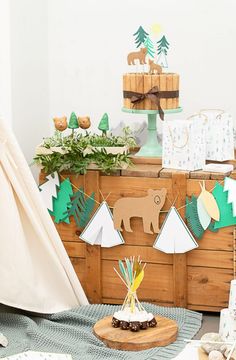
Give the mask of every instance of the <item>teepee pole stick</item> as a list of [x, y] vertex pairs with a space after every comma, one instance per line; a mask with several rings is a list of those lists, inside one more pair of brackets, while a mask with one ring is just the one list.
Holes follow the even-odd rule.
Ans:
[[234, 350], [236, 345], [236, 341], [235, 341], [232, 346], [230, 353], [228, 355], [226, 360], [230, 360], [232, 354]]
[[123, 279], [115, 268], [116, 267], [113, 268], [114, 270], [122, 281], [129, 290], [129, 288], [128, 286]]

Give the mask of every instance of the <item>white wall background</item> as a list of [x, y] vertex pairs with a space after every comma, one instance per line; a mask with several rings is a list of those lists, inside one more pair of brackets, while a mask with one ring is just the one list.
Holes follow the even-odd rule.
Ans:
[[178, 72], [181, 77], [180, 94], [184, 112], [177, 117], [188, 116], [202, 108], [225, 108], [236, 116], [235, 95], [234, 85], [236, 81], [236, 51], [235, 47], [236, 29], [236, 0], [147, 0], [127, 0], [123, 1], [95, 0], [80, 1], [74, 0], [49, 0], [49, 6], [49, 74], [50, 116], [57, 114], [69, 114], [73, 110], [82, 115], [90, 114], [95, 127], [104, 111], [108, 112], [114, 126], [122, 120], [129, 124], [140, 119], [141, 115], [129, 115], [121, 112], [122, 102], [122, 74], [127, 71], [126, 60], [127, 53], [134, 50], [134, 39], [132, 35], [141, 24], [148, 31], [153, 22], [161, 24], [171, 45], [168, 58], [171, 71]]
[[235, 90], [236, 78], [236, 51], [235, 47], [236, 29], [236, 0], [116, 0], [4, 0], [0, 0], [0, 113], [12, 120], [13, 127], [28, 161], [32, 158], [35, 146], [45, 136], [49, 135], [53, 128], [51, 117], [65, 114], [69, 116], [72, 110], [81, 115], [90, 115], [95, 129], [102, 114], [108, 111], [113, 126], [124, 120], [129, 125], [144, 117], [125, 114], [121, 112], [122, 102], [122, 74], [127, 71], [126, 54], [134, 49], [133, 34], [141, 23], [148, 30], [153, 23], [160, 23], [171, 45], [168, 57], [171, 71], [179, 72], [181, 79], [181, 104], [184, 109], [184, 113], [174, 116], [185, 117], [202, 108], [223, 108], [231, 112], [236, 120]]

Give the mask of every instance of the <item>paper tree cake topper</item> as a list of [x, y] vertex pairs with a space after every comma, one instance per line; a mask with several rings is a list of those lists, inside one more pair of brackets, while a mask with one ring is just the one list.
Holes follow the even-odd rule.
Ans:
[[153, 246], [155, 248], [163, 252], [171, 254], [172, 253], [184, 253], [188, 251], [192, 250], [198, 247], [198, 245], [185, 223], [175, 207], [171, 207], [168, 213], [162, 226], [159, 234]]
[[226, 177], [224, 183], [224, 191], [227, 191], [228, 193], [228, 203], [231, 204], [232, 204], [233, 212], [233, 216], [236, 216], [236, 181], [228, 177]]
[[164, 188], [160, 190], [155, 190], [149, 189], [147, 196], [138, 198], [132, 198], [130, 197], [118, 199], [114, 205], [113, 213], [114, 219], [114, 225], [115, 229], [122, 231], [122, 223], [123, 221], [124, 229], [128, 232], [132, 232], [130, 225], [130, 219], [133, 217], [138, 217], [142, 218], [144, 231], [146, 233], [153, 234], [151, 227], [152, 226], [155, 233], [159, 233], [159, 217], [160, 211], [164, 205], [167, 192], [168, 191]]
[[120, 232], [114, 229], [113, 217], [109, 207], [107, 203], [103, 201], [96, 211], [83, 231], [80, 236], [82, 240], [92, 245], [101, 245], [101, 247], [111, 247], [122, 244], [125, 242]]
[[[135, 51], [128, 54], [127, 59], [128, 65], [137, 65], [138, 63], [143, 65], [147, 63], [146, 60], [146, 55], [149, 59], [149, 63], [150, 67], [149, 73], [152, 74], [156, 73], [159, 74], [162, 72], [162, 67], [166, 68], [168, 67], [167, 58], [167, 54], [170, 45], [165, 35], [162, 35], [157, 42], [156, 35], [160, 34], [161, 30], [161, 26], [158, 24], [154, 24], [151, 28], [152, 34], [149, 34], [141, 25], [133, 35], [135, 38], [135, 44], [136, 48], [139, 48], [139, 51]], [[157, 57], [157, 61], [155, 60]]]
[[141, 329], [146, 329], [149, 327], [155, 327], [157, 324], [155, 317], [151, 313], [147, 313], [142, 305], [139, 301], [136, 292], [140, 286], [143, 280], [144, 276], [144, 271], [146, 264], [142, 264], [140, 258], [131, 257], [131, 259], [125, 258], [124, 263], [119, 259], [119, 267], [120, 273], [114, 268], [115, 271], [127, 289], [127, 294], [123, 303], [121, 310], [114, 313], [112, 320], [112, 326], [116, 328], [120, 327], [121, 329], [125, 330], [138, 331]]

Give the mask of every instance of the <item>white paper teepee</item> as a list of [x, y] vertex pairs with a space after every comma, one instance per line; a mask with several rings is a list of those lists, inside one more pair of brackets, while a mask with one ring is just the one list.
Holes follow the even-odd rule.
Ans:
[[198, 247], [198, 245], [188, 228], [179, 214], [175, 207], [171, 207], [167, 215], [154, 244], [153, 247], [163, 252], [168, 253], [184, 253], [188, 251], [192, 250]]
[[10, 306], [34, 312], [45, 313], [53, 313], [73, 308], [81, 304], [88, 304], [87, 299], [54, 225], [46, 208], [34, 179], [27, 163], [10, 128], [0, 119], [0, 227], [1, 231], [0, 242], [1, 246], [0, 257], [0, 274], [1, 278], [0, 295], [0, 303]]
[[80, 237], [82, 240], [92, 245], [101, 245], [101, 247], [111, 247], [125, 243], [124, 240], [120, 232], [114, 228], [113, 216], [107, 203], [103, 201], [96, 211], [95, 213], [81, 234]]
[[57, 185], [59, 188], [60, 184], [59, 177], [57, 172], [54, 172], [54, 173], [47, 176], [46, 177], [47, 181], [41, 185], [39, 186], [40, 192], [46, 207], [48, 210], [53, 211], [53, 197], [56, 198], [57, 196]]

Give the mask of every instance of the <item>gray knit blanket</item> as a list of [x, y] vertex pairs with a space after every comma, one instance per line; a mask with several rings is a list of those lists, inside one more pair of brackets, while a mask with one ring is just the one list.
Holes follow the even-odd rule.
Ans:
[[165, 347], [159, 347], [137, 352], [114, 350], [109, 348], [102, 342], [95, 337], [92, 330], [93, 326], [99, 319], [112, 314], [120, 308], [120, 306], [106, 305], [92, 305], [82, 306], [72, 310], [50, 315], [33, 316], [26, 313], [21, 314], [15, 313], [0, 313], [0, 331], [8, 338], [9, 344], [7, 348], [0, 348], [0, 358], [29, 350], [34, 351], [61, 353], [66, 353], [72, 355], [73, 360], [99, 360], [106, 359], [129, 360], [156, 360], [173, 359], [185, 346], [183, 339], [187, 338], [190, 339], [197, 333], [201, 326], [202, 315], [196, 312], [180, 308], [175, 308], [161, 307], [147, 303], [143, 303], [145, 309], [155, 315], [159, 315], [170, 318], [177, 321], [179, 328], [178, 339], [172, 344]]

